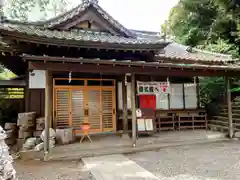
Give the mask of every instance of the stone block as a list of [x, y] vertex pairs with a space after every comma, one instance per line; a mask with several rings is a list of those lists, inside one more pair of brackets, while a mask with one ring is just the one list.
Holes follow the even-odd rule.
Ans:
[[17, 148], [20, 149], [21, 149], [25, 141], [25, 139], [19, 139], [18, 137], [17, 142]]
[[33, 132], [24, 132], [23, 134], [23, 138], [26, 139], [33, 136]]
[[34, 131], [33, 136], [36, 137], [40, 137], [42, 133], [41, 129], [40, 131], [36, 130], [38, 131]]
[[56, 129], [56, 140], [58, 144], [67, 144], [72, 143], [75, 139], [73, 132], [73, 129], [72, 128], [69, 128], [65, 129]]
[[16, 142], [16, 137], [9, 137], [11, 138], [7, 138], [6, 137], [5, 142], [8, 146], [13, 146]]
[[234, 136], [237, 138], [240, 138], [240, 131], [236, 132], [235, 132]]
[[17, 128], [17, 124], [15, 123], [5, 123], [4, 129], [7, 130], [15, 130]]

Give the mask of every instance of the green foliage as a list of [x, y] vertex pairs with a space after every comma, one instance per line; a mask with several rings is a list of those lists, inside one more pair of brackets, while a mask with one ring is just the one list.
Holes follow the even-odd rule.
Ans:
[[[168, 21], [169, 36], [173, 37], [175, 41], [183, 44], [209, 51], [227, 54], [231, 54], [233, 57], [238, 58], [240, 57], [240, 1], [238, 0], [180, 0], [178, 4], [171, 10]], [[213, 101], [215, 102], [220, 100], [224, 92], [224, 82], [223, 78], [200, 78], [200, 88], [201, 104], [205, 106]], [[240, 84], [237, 79], [233, 79], [232, 84], [232, 89], [237, 90]]]
[[27, 21], [36, 20], [44, 20], [57, 15], [66, 11], [67, 7], [67, 4], [69, 4], [68, 0], [8, 0], [7, 5], [5, 9], [5, 12], [8, 17], [15, 20]]
[[204, 49], [209, 50], [213, 50], [217, 52], [231, 54], [237, 57], [240, 57], [239, 51], [240, 41], [240, 10], [239, 1], [235, 0], [181, 0], [171, 11], [169, 17], [168, 24], [170, 36], [175, 38], [176, 41], [186, 45], [193, 46], [199, 46]]
[[222, 97], [224, 92], [224, 79], [221, 77], [217, 77], [219, 78], [201, 78], [199, 79], [200, 91], [200, 102], [204, 107], [208, 104], [213, 101], [217, 101], [221, 100]]

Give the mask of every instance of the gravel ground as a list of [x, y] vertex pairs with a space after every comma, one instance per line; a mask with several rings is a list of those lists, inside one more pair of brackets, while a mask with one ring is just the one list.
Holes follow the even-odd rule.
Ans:
[[14, 165], [17, 172], [17, 176], [18, 180], [94, 180], [94, 179], [89, 172], [85, 170], [83, 164], [80, 162], [71, 162], [67, 161], [61, 162], [51, 162], [31, 161], [16, 161]]
[[234, 141], [232, 142], [222, 142], [207, 144], [203, 144], [173, 147], [165, 148], [157, 151], [145, 152], [128, 155], [126, 156], [147, 170], [151, 172], [157, 176], [162, 180], [240, 180], [240, 141]]

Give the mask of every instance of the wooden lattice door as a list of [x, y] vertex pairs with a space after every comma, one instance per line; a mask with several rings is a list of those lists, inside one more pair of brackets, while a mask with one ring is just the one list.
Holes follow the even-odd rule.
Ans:
[[113, 89], [102, 89], [101, 96], [101, 112], [103, 128], [103, 131], [109, 131], [114, 130], [116, 125], [115, 124], [115, 115], [116, 111], [115, 102], [115, 94]]
[[86, 106], [87, 110], [86, 117], [87, 115], [87, 122], [90, 123], [90, 131], [97, 132], [101, 132], [102, 128], [101, 118], [100, 103], [100, 90], [99, 88], [97, 89], [91, 89], [87, 90], [87, 102]]
[[70, 93], [69, 89], [55, 89], [55, 126], [58, 128], [62, 128], [69, 127], [71, 123], [70, 122], [70, 105]]
[[71, 98], [71, 105], [70, 109], [71, 121], [71, 127], [75, 128], [73, 129], [78, 129], [80, 128], [82, 123], [84, 123], [85, 117], [84, 111], [85, 107], [84, 96], [84, 90], [80, 89], [72, 89], [70, 94]]
[[108, 87], [100, 86], [89, 86], [85, 85], [83, 86], [79, 86], [55, 87], [55, 94], [54, 92], [55, 102], [54, 110], [55, 128], [63, 128], [70, 127], [74, 128], [76, 133], [78, 133], [82, 123], [86, 122], [90, 123], [91, 129], [90, 127], [90, 132], [97, 132], [116, 131], [116, 113], [115, 90], [115, 86]]
[[59, 88], [55, 89], [55, 97], [56, 95], [55, 104], [55, 115], [56, 127], [58, 128], [62, 128], [71, 127], [75, 129], [80, 129], [81, 124], [84, 122], [84, 117], [85, 119], [84, 112], [84, 91], [81, 89], [62, 88]]

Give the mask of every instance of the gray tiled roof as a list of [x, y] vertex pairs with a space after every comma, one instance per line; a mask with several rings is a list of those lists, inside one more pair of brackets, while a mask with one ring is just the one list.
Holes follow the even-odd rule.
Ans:
[[128, 36], [135, 36], [135, 34], [131, 31], [126, 28], [122, 25], [110, 15], [96, 3], [96, 0], [83, 0], [83, 2], [78, 6], [69, 11], [54, 18], [47, 20], [49, 21], [47, 21], [41, 23], [46, 27], [50, 28], [62, 23], [73, 18], [83, 12], [87, 9], [91, 7], [92, 7], [106, 20], [114, 27], [120, 30], [120, 32], [121, 32]]
[[[233, 61], [232, 57], [228, 55], [204, 51], [186, 46], [180, 44], [174, 43], [169, 44], [169, 42], [162, 39], [160, 32], [155, 32], [135, 30], [129, 30], [123, 26], [105, 11], [98, 5], [97, 0], [84, 0], [80, 5], [65, 13], [49, 20], [40, 22], [31, 23], [27, 23], [4, 20], [5, 24], [0, 25], [0, 30], [21, 33], [22, 35], [26, 34], [32, 36], [37, 36], [43, 38], [57, 39], [64, 40], [71, 40], [83, 42], [107, 43], [111, 44], [126, 45], [132, 45], [132, 47], [136, 46], [135, 50], [138, 45], [144, 45], [144, 49], [150, 49], [153, 45], [155, 49], [159, 48], [159, 52], [165, 45], [164, 51], [161, 51], [161, 54], [156, 55], [157, 60], [165, 59], [172, 60], [183, 60], [211, 62], [226, 62]], [[83, 30], [77, 30], [63, 31], [53, 30], [55, 26], [65, 22], [77, 16], [86, 11], [90, 7], [94, 8], [96, 11], [114, 27], [124, 34], [124, 36], [119, 36], [108, 33], [91, 31]]]
[[[184, 60], [199, 61], [212, 62], [210, 61], [217, 62], [226, 62], [233, 61], [232, 55], [228, 55], [219, 53], [215, 53], [207, 51], [205, 51], [187, 46], [172, 42], [173, 43], [171, 43], [165, 47], [161, 54], [155, 56], [159, 59], [162, 58], [166, 58], [174, 60], [178, 59], [179, 60]], [[163, 40], [160, 33], [158, 32], [141, 31], [135, 30], [131, 30], [137, 35], [138, 39], [148, 39]]]
[[172, 43], [170, 44], [164, 48], [164, 54], [160, 54], [156, 57], [162, 58], [161, 57], [172, 59], [186, 60], [205, 61], [211, 61], [220, 62], [233, 61], [233, 59], [231, 55], [222, 54], [218, 53], [208, 52], [210, 51], [204, 51], [199, 49], [193, 48], [179, 44], [175, 43]]
[[23, 34], [49, 38], [54, 38], [64, 40], [84, 41], [85, 42], [96, 42], [114, 44], [133, 44], [139, 45], [137, 44], [150, 45], [166, 45], [169, 43], [160, 39], [148, 39], [128, 38], [124, 37], [110, 34], [111, 33], [83, 30], [79, 29], [79, 30], [76, 29], [68, 31], [63, 31], [44, 29], [38, 28], [34, 26], [24, 25], [20, 25], [2, 24], [0, 27], [1, 31], [15, 32]]

